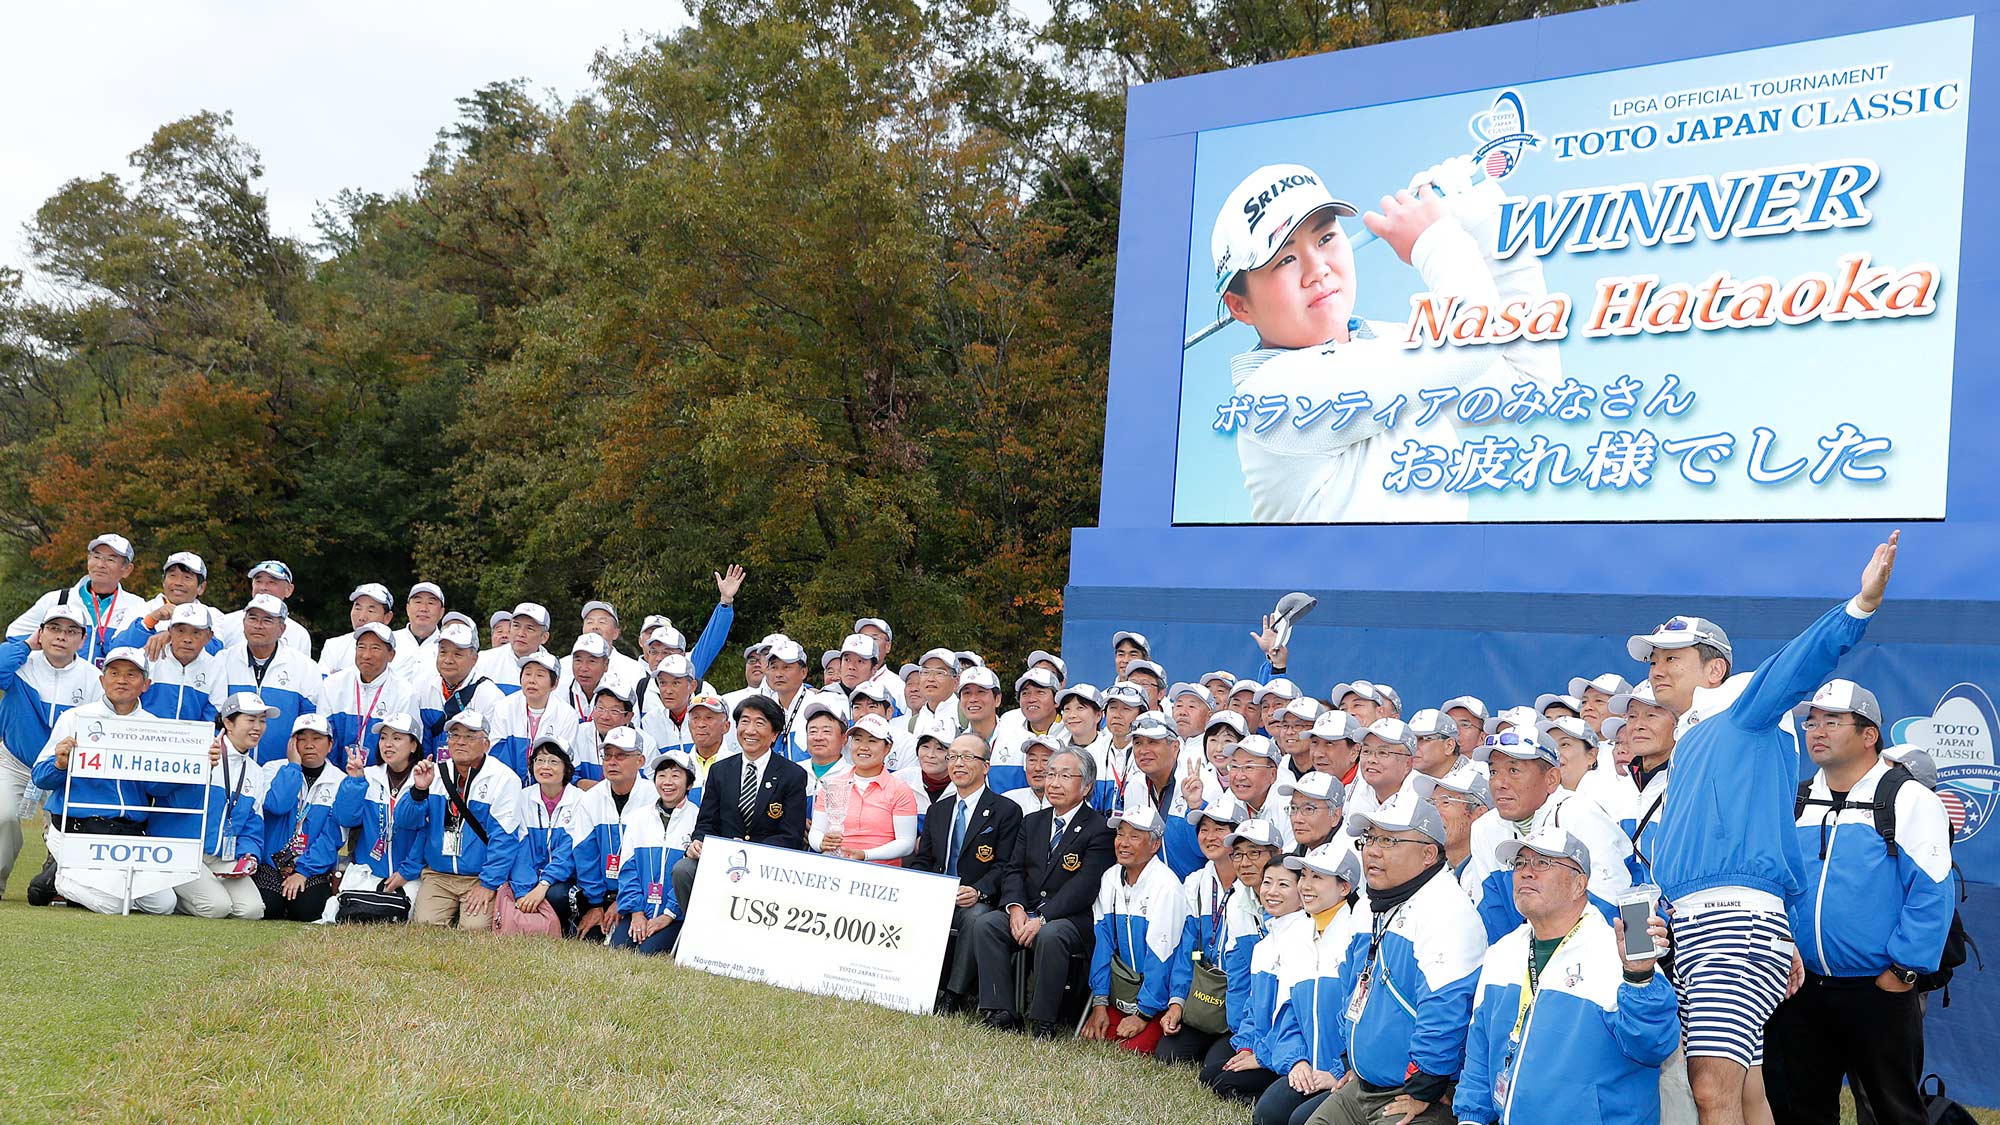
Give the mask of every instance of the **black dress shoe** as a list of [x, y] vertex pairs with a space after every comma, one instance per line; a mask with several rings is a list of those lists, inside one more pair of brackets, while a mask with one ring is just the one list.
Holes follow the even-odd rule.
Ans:
[[1038, 1021], [1032, 1024], [1031, 1034], [1035, 1039], [1054, 1039], [1061, 1038], [1064, 1034], [1057, 1024]]
[[997, 1030], [1014, 1030], [1020, 1028], [1020, 1020], [1012, 1011], [989, 1009], [981, 1012], [981, 1021], [984, 1026]]

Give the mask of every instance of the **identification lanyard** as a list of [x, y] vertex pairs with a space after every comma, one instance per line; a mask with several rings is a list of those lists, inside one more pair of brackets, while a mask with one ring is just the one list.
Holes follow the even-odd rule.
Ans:
[[[1513, 1086], [1513, 1070], [1521, 1049], [1524, 1028], [1531, 1020], [1533, 1009], [1538, 999], [1539, 971], [1534, 956], [1534, 942], [1531, 935], [1527, 945], [1525, 986], [1518, 1000], [1517, 1016], [1508, 1038], [1508, 1048], [1499, 1070], [1495, 1090], [1496, 1100], [1506, 1106]], [[1546, 963], [1553, 964], [1569, 940], [1580, 930], [1583, 920], [1580, 916], [1578, 921], [1550, 953]]]
[[[478, 771], [476, 767], [472, 772], [457, 781], [457, 785], [448, 785], [446, 796], [446, 824], [447, 830], [457, 827], [467, 816], [468, 810], [464, 802], [469, 801], [469, 792]], [[455, 775], [457, 768], [455, 763], [450, 766]]]
[[[579, 714], [581, 723], [590, 723], [594, 717], [594, 696], [588, 700], [583, 699], [578, 685], [573, 681], [571, 685], [572, 707]], [[587, 710], [585, 706], [587, 702], [589, 706]]]
[[1347, 1015], [1349, 1022], [1357, 1022], [1365, 1008], [1378, 968], [1378, 961], [1381, 948], [1388, 931], [1407, 904], [1400, 904], [1386, 915], [1377, 915], [1372, 921], [1370, 942], [1364, 961], [1364, 966], [1357, 979]]
[[526, 706], [524, 701], [524, 711], [528, 740], [531, 747], [534, 745], [534, 741], [547, 709], [539, 712], [532, 708]]
[[1147, 788], [1154, 807], [1165, 814], [1170, 811], [1175, 795], [1176, 768], [1170, 771], [1166, 783], [1156, 790], [1148, 779]]
[[362, 684], [357, 674], [354, 686], [354, 697], [356, 713], [359, 719], [359, 728], [356, 740], [356, 744], [362, 744], [368, 734], [369, 722], [383, 692], [387, 685], [387, 672], [384, 672], [382, 681], [375, 686], [375, 691], [368, 704], [367, 710], [362, 710], [361, 703]]
[[1207, 949], [1205, 955], [1209, 963], [1213, 965], [1217, 962], [1220, 952], [1223, 920], [1226, 912], [1226, 899], [1219, 876], [1211, 876], [1212, 894], [1211, 921], [1206, 941]]
[[92, 662], [101, 669], [108, 645], [109, 632], [113, 624], [118, 597], [122, 592], [122, 588], [114, 591], [105, 603], [100, 604], [98, 597], [90, 590], [87, 581], [81, 586], [95, 639]]
[[222, 758], [219, 764], [222, 774], [222, 788], [228, 796], [223, 808], [223, 819], [219, 829], [218, 841], [233, 838], [235, 834], [231, 829], [236, 805], [246, 784], [251, 765], [247, 757], [238, 772], [233, 786], [230, 780], [229, 761], [232, 746], [225, 740]]
[[[374, 858], [387, 858], [392, 837], [394, 809], [401, 794], [402, 787], [388, 773], [385, 766], [384, 779], [387, 791], [378, 829], [378, 839], [373, 850]], [[391, 859], [391, 874], [393, 874], [393, 859]], [[405, 785], [409, 778], [406, 772]]]

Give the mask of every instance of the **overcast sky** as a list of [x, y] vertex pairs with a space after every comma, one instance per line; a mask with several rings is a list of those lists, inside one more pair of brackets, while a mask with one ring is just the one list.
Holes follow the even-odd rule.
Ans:
[[344, 0], [109, 2], [102, 0], [58, 0], [52, 3], [8, 3], [0, 13], [0, 188], [0, 265], [27, 266], [23, 224], [68, 179], [131, 171], [125, 159], [160, 125], [204, 109], [234, 112], [236, 136], [261, 151], [274, 225], [282, 234], [309, 235], [315, 205], [349, 186], [386, 194], [406, 187], [441, 129], [456, 117], [455, 99], [489, 82], [519, 77], [568, 97], [587, 87], [595, 50], [679, 26], [687, 19], [679, 3], [602, 0], [527, 3], [520, 0]]

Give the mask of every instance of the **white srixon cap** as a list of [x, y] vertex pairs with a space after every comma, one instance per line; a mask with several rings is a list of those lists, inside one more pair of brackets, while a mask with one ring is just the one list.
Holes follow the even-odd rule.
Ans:
[[1647, 661], [1655, 649], [1675, 649], [1707, 644], [1719, 650], [1725, 655], [1731, 655], [1731, 646], [1728, 636], [1720, 627], [1703, 618], [1677, 615], [1658, 625], [1650, 634], [1635, 634], [1628, 639], [1628, 653], [1634, 660]]
[[163, 571], [179, 566], [193, 573], [205, 581], [208, 576], [207, 568], [204, 560], [199, 555], [192, 552], [177, 552], [168, 556], [162, 567]]
[[113, 533], [106, 533], [93, 538], [86, 547], [86, 553], [100, 546], [108, 547], [121, 556], [128, 562], [134, 561], [135, 555], [134, 548], [128, 539], [121, 535]]
[[198, 602], [188, 602], [175, 607], [170, 617], [170, 625], [186, 625], [199, 629], [214, 631], [214, 612], [207, 606]]
[[1316, 172], [1297, 164], [1266, 165], [1251, 173], [1228, 194], [1216, 218], [1211, 240], [1216, 292], [1222, 292], [1238, 272], [1255, 270], [1269, 263], [1286, 242], [1292, 231], [1309, 217], [1329, 207], [1336, 215], [1353, 216], [1359, 213], [1353, 204], [1332, 197]]

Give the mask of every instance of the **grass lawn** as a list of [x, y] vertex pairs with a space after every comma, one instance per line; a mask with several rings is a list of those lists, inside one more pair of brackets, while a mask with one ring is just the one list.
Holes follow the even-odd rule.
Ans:
[[23, 856], [0, 908], [0, 947], [8, 951], [0, 992], [10, 1027], [0, 1059], [0, 1118], [9, 1121], [431, 1121], [809, 1122], [1238, 1123], [1249, 1113], [1211, 1098], [1191, 1073], [1092, 1044], [1036, 1042], [951, 1019], [906, 1016], [858, 1003], [801, 996], [576, 943], [378, 928], [312, 927], [135, 916], [123, 919], [24, 905], [24, 887], [43, 859], [37, 839]]

